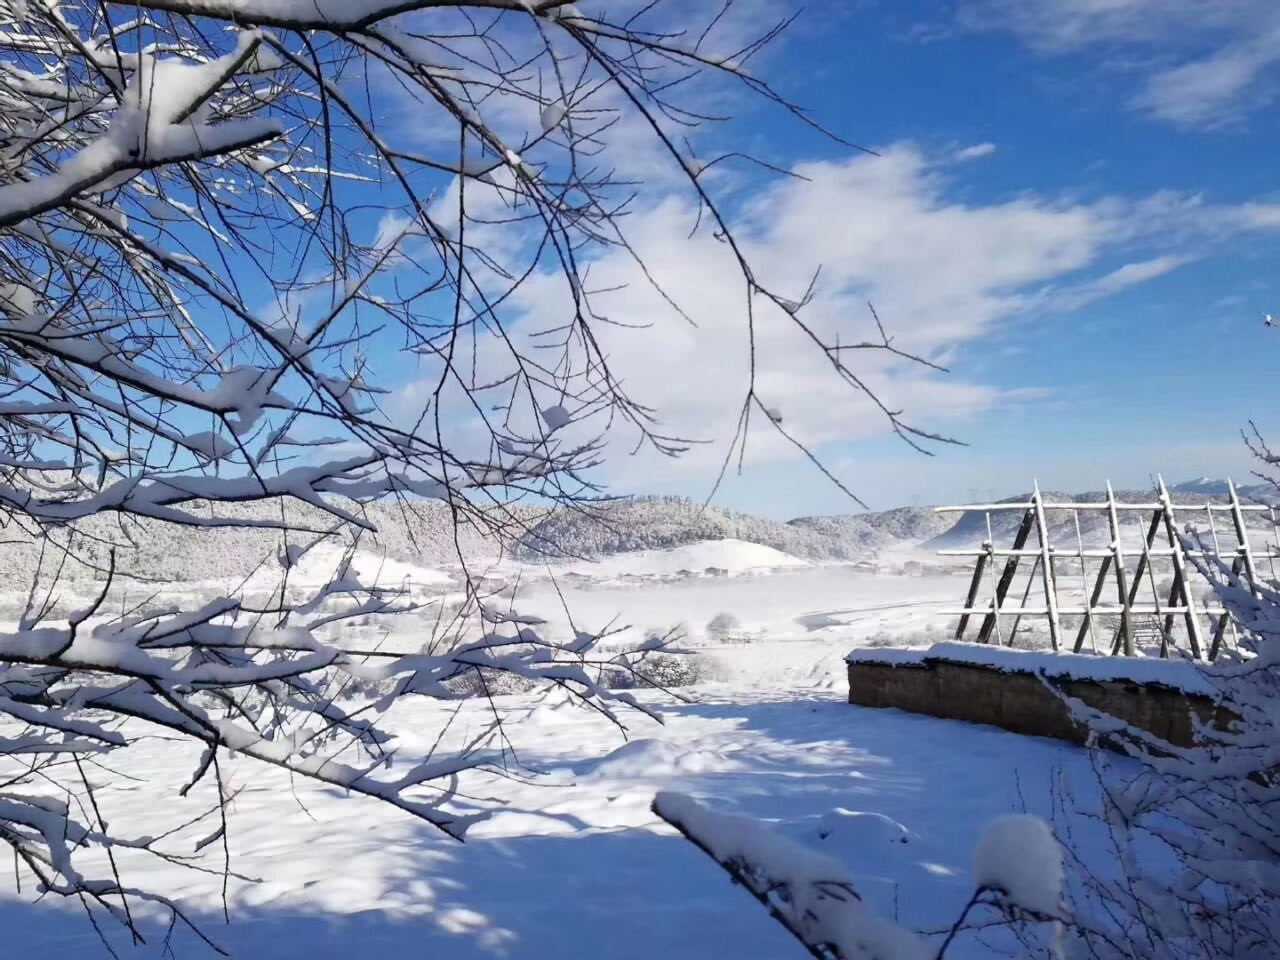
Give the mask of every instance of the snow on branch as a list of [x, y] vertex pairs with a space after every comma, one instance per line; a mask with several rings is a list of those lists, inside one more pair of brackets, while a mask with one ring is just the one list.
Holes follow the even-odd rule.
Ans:
[[846, 868], [830, 858], [775, 835], [756, 820], [743, 816], [714, 812], [686, 795], [664, 792], [654, 798], [652, 811], [713, 859], [819, 960], [932, 960], [934, 953], [924, 940], [878, 917], [863, 903]]
[[[632, 118], [647, 130], [742, 263], [746, 339], [761, 294], [798, 323], [804, 303], [766, 291], [733, 239], [733, 227], [671, 133], [712, 123], [679, 103], [686, 81], [720, 74], [791, 110], [743, 64], [789, 23], [784, 19], [744, 45], [718, 50], [719, 29], [739, 15], [731, 3], [696, 26], [687, 11], [652, 5], [614, 22], [555, 0], [358, 0], [146, 0], [126, 10], [91, 3], [27, 4], [0, 40], [7, 72], [0, 84], [0, 355], [0, 402], [21, 410], [4, 480], [18, 491], [30, 485], [21, 465], [60, 462], [77, 476], [55, 498], [125, 512], [143, 498], [101, 503], [95, 490], [106, 482], [194, 474], [260, 478], [302, 458], [319, 463], [330, 441], [384, 457], [387, 476], [429, 476], [470, 519], [479, 518], [478, 505], [531, 495], [566, 504], [595, 491], [589, 476], [605, 431], [623, 427], [663, 454], [678, 455], [689, 442], [662, 431], [656, 410], [630, 398], [595, 330], [614, 321], [596, 311], [585, 275], [596, 255], [631, 246], [623, 226], [638, 185], [609, 172], [611, 129]], [[516, 289], [559, 273], [568, 292], [562, 326], [514, 335]], [[391, 350], [421, 357], [421, 382], [408, 392], [380, 380], [369, 358]], [[351, 90], [401, 88], [404, 101], [370, 106]], [[855, 390], [865, 390], [835, 348], [814, 340]], [[457, 202], [439, 197], [441, 173], [456, 176]], [[367, 222], [370, 211], [402, 226], [391, 235]], [[466, 417], [478, 422], [463, 442], [451, 430]], [[901, 436], [922, 437], [884, 407]], [[378, 183], [380, 212], [368, 208], [368, 183]], [[40, 457], [20, 448], [28, 439], [41, 445]]]
[[261, 34], [247, 30], [238, 37], [236, 49], [223, 57], [203, 63], [185, 63], [144, 54], [125, 88], [123, 98], [104, 133], [45, 176], [0, 185], [0, 228], [19, 223], [61, 205], [77, 195], [100, 192], [109, 183], [118, 187], [117, 174], [237, 151], [282, 134], [282, 124], [269, 118], [228, 119], [216, 124], [206, 123], [201, 109], [242, 67], [251, 62], [262, 42]]
[[[31, 1], [0, 5], [0, 517], [36, 539], [57, 572], [83, 539], [110, 553], [102, 589], [86, 608], [55, 617], [66, 598], [34, 581], [18, 626], [0, 632], [0, 706], [7, 763], [24, 763], [1, 788], [0, 835], [45, 890], [87, 898], [135, 931], [125, 882], [79, 872], [80, 854], [123, 848], [173, 858], [155, 838], [124, 838], [98, 820], [86, 759], [127, 749], [143, 729], [176, 736], [202, 748], [188, 789], [214, 783], [209, 815], [222, 823], [198, 848], [225, 834], [229, 795], [221, 767], [233, 755], [390, 802], [456, 836], [480, 814], [457, 790], [459, 778], [504, 756], [470, 745], [425, 758], [400, 756], [389, 735], [367, 718], [412, 695], [455, 700], [464, 685], [500, 676], [563, 690], [613, 723], [637, 702], [600, 688], [598, 674], [630, 665], [623, 652], [599, 653], [592, 633], [547, 640], [533, 622], [485, 607], [459, 544], [465, 527], [507, 543], [530, 530], [536, 506], [580, 509], [602, 497], [596, 469], [612, 431], [674, 457], [690, 443], [662, 429], [658, 410], [629, 395], [599, 332], [613, 324], [587, 277], [602, 256], [628, 253], [667, 303], [680, 310], [631, 245], [629, 209], [667, 199], [673, 181], [642, 183], [614, 170], [619, 129], [640, 131], [740, 267], [744, 341], [753, 344], [757, 309], [770, 305], [796, 323], [855, 392], [871, 390], [802, 316], [810, 294], [786, 298], [763, 285], [704, 171], [722, 158], [689, 158], [690, 137], [717, 120], [700, 112], [704, 92], [721, 78], [809, 122], [746, 67], [791, 21], [785, 17], [746, 40], [734, 27], [759, 25], [735, 0], [701, 11], [676, 3], [602, 7], [598, 18], [558, 0], [149, 0], [128, 4]], [[288, 582], [298, 533], [333, 534], [300, 524], [284, 503], [297, 500], [339, 525], [373, 531], [365, 505], [378, 498], [437, 501], [446, 510], [466, 582], [464, 608], [421, 653], [386, 655], [335, 640], [349, 616], [415, 615], [413, 604], [358, 582], [348, 561], [320, 588]], [[133, 516], [196, 526], [268, 526], [282, 531], [283, 584], [267, 601], [236, 595], [115, 609], [115, 547], [142, 528], [116, 522]], [[528, 286], [561, 291], [551, 321], [527, 322]], [[78, 813], [39, 794], [39, 784], [58, 783]], [[906, 438], [926, 438], [882, 405], [892, 427]], [[856, 347], [898, 353], [883, 339]], [[761, 402], [750, 384], [743, 415]]]
[[818, 960], [941, 960], [958, 936], [973, 927], [968, 917], [979, 906], [995, 911], [998, 925], [1049, 924], [1055, 933], [1055, 945], [1066, 923], [1074, 923], [1063, 904], [1064, 892], [1063, 852], [1047, 823], [1035, 816], [1017, 814], [996, 818], [984, 831], [974, 851], [975, 891], [936, 949], [920, 936], [878, 917], [859, 896], [853, 876], [842, 863], [780, 836], [752, 817], [714, 812], [686, 795], [662, 792], [653, 800], [652, 811], [719, 864], [737, 884], [742, 886]]
[[204, 782], [207, 808], [196, 820], [225, 819], [234, 792], [225, 778], [229, 765], [254, 762], [390, 804], [458, 839], [492, 807], [467, 796], [463, 783], [471, 771], [508, 770], [514, 759], [501, 746], [501, 724], [460, 746], [425, 758], [403, 750], [382, 725], [385, 713], [408, 696], [460, 699], [467, 694], [459, 682], [481, 671], [490, 679], [507, 674], [548, 687], [559, 687], [619, 725], [615, 707], [635, 702], [597, 684], [596, 636], [579, 634], [557, 643], [515, 618], [490, 629], [475, 626], [494, 619], [480, 609], [423, 645], [430, 653], [406, 654], [359, 648], [347, 639], [350, 624], [368, 618], [416, 616], [422, 606], [395, 592], [363, 587], [344, 565], [329, 583], [297, 604], [278, 603], [270, 612], [230, 597], [217, 597], [194, 609], [105, 617], [98, 602], [65, 620], [45, 619], [0, 632], [0, 769], [0, 836], [45, 891], [88, 899], [137, 933], [128, 902], [140, 899], [162, 904], [181, 917], [181, 906], [162, 895], [136, 890], [77, 865], [122, 848], [168, 860], [199, 865], [179, 848], [187, 833], [132, 837], [76, 816], [75, 810], [95, 810], [94, 783], [83, 763], [101, 761], [156, 733], [190, 740], [203, 748], [182, 795]]

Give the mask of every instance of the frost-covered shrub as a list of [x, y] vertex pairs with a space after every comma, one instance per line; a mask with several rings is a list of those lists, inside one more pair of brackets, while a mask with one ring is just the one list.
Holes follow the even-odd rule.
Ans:
[[859, 646], [869, 648], [924, 647], [952, 638], [954, 634], [954, 626], [941, 624], [932, 622], [922, 627], [895, 631], [881, 629], [861, 639]]
[[604, 683], [609, 689], [618, 690], [641, 688], [673, 689], [690, 686], [715, 679], [718, 673], [715, 662], [704, 655], [689, 653], [654, 653], [632, 658], [628, 662], [606, 669]]
[[719, 613], [706, 624], [706, 633], [709, 639], [718, 642], [722, 642], [741, 631], [742, 624], [735, 615], [727, 611]]
[[445, 682], [445, 686], [453, 693], [465, 696], [493, 697], [527, 692], [539, 686], [535, 681], [503, 671], [494, 670], [487, 668], [476, 668], [464, 672], [452, 679]]
[[863, 639], [861, 646], [871, 648], [885, 648], [911, 645], [907, 637], [889, 632], [881, 629]]
[[[1077, 908], [1093, 922], [1077, 931], [1088, 953], [1097, 957], [1233, 958], [1258, 960], [1280, 956], [1280, 592], [1261, 583], [1248, 584], [1224, 566], [1195, 560], [1242, 631], [1241, 651], [1226, 658], [1205, 678], [1217, 686], [1222, 707], [1240, 719], [1231, 729], [1199, 727], [1196, 746], [1181, 749], [1131, 727], [1123, 730], [1126, 749], [1143, 764], [1137, 775], [1099, 755], [1106, 795], [1097, 814], [1109, 825], [1117, 853], [1118, 877], [1108, 878], [1089, 873]], [[1115, 732], [1117, 721], [1072, 705], [1101, 731]]]
[[1015, 649], [1028, 650], [1045, 650], [1051, 648], [1052, 642], [1047, 625], [1035, 622], [1029, 623], [1024, 622], [1019, 627], [1018, 631], [1007, 636], [1006, 641], [1007, 645]]

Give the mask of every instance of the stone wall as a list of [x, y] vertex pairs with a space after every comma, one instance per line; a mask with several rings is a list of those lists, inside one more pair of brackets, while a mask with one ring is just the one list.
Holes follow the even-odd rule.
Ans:
[[1086, 742], [1087, 728], [1072, 717], [1068, 707], [1056, 690], [1177, 746], [1191, 746], [1194, 741], [1193, 711], [1204, 724], [1225, 730], [1235, 717], [1211, 698], [1154, 683], [1076, 678], [1010, 671], [986, 665], [926, 659], [918, 663], [849, 662], [849, 703], [872, 707], [891, 707], [938, 717], [994, 725], [1013, 732], [1055, 738], [1078, 744]]

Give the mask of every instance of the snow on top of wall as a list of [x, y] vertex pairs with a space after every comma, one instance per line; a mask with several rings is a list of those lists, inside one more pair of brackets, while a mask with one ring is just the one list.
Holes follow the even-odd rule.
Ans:
[[850, 663], [877, 663], [891, 665], [924, 665], [930, 662], [943, 661], [991, 667], [1008, 672], [1101, 681], [1125, 681], [1163, 685], [1183, 692], [1216, 698], [1222, 692], [1214, 682], [1212, 669], [1186, 660], [1165, 660], [1143, 657], [1126, 657], [1024, 650], [981, 644], [948, 642], [935, 644], [927, 649], [860, 649], [851, 652], [845, 659]]

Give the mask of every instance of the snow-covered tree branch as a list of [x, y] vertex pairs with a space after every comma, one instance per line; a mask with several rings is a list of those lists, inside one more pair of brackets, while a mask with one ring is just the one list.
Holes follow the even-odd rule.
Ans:
[[[596, 310], [589, 266], [606, 249], [632, 252], [625, 212], [646, 195], [646, 181], [614, 172], [619, 130], [655, 146], [741, 271], [743, 340], [753, 350], [757, 311], [769, 309], [794, 322], [849, 386], [877, 403], [894, 431], [912, 443], [931, 438], [878, 399], [846, 360], [864, 349], [898, 352], [888, 337], [857, 345], [827, 343], [804, 318], [812, 285], [783, 297], [757, 274], [707, 171], [741, 151], [697, 157], [692, 132], [716, 122], [699, 98], [720, 81], [810, 123], [748, 67], [789, 20], [741, 30], [736, 5], [633, 4], [586, 11], [557, 0], [298, 0], [142, 0], [133, 4], [0, 0], [0, 519], [61, 553], [76, 552], [79, 523], [111, 514], [124, 541], [131, 517], [199, 526], [250, 525], [279, 528], [278, 584], [265, 599], [234, 593], [191, 608], [189, 598], [119, 607], [113, 535], [77, 559], [97, 567], [101, 589], [87, 606], [69, 609], [50, 584], [34, 585], [20, 622], [0, 628], [0, 706], [5, 774], [0, 783], [0, 836], [39, 887], [105, 910], [140, 936], [130, 905], [137, 897], [183, 911], [161, 891], [134, 889], [116, 858], [127, 851], [199, 866], [200, 851], [221, 845], [228, 873], [226, 761], [232, 754], [384, 801], [457, 836], [486, 809], [458, 792], [465, 773], [501, 758], [501, 718], [474, 740], [426, 758], [405, 756], [374, 721], [404, 696], [460, 697], [460, 681], [503, 674], [566, 689], [613, 721], [619, 700], [597, 683], [601, 668], [630, 670], [666, 641], [648, 641], [637, 658], [599, 652], [592, 632], [548, 640], [515, 613], [497, 614], [473, 584], [416, 655], [353, 647], [343, 629], [353, 618], [401, 615], [421, 602], [358, 579], [346, 559], [318, 591], [295, 587], [289, 574], [318, 536], [374, 526], [360, 507], [383, 496], [442, 501], [455, 523], [501, 539], [528, 528], [518, 503], [578, 506], [599, 495], [593, 469], [611, 429], [673, 456], [686, 447], [616, 376], [596, 331], [619, 321]], [[200, 746], [187, 791], [213, 784], [205, 812], [162, 836], [122, 836], [104, 820], [94, 794], [112, 753], [156, 733]], [[563, 291], [561, 320], [533, 333], [515, 323], [523, 288], [536, 279]], [[301, 501], [336, 524], [300, 530], [283, 507], [246, 518], [233, 503]], [[757, 397], [753, 363], [736, 439], [743, 444], [753, 409], [782, 431], [782, 417]], [[200, 829], [193, 853], [172, 847]], [[394, 390], [413, 372], [414, 391]]]
[[774, 833], [769, 827], [747, 816], [712, 811], [689, 796], [662, 792], [654, 799], [653, 812], [719, 865], [739, 885], [752, 895], [816, 960], [941, 960], [978, 906], [994, 910], [1002, 923], [1048, 925], [1059, 931], [1068, 917], [1062, 902], [1064, 878], [1062, 852], [1048, 824], [1036, 817], [1016, 814], [995, 819], [978, 839], [974, 854], [974, 892], [966, 907], [936, 945], [874, 912], [857, 892], [856, 864], [846, 864]]

